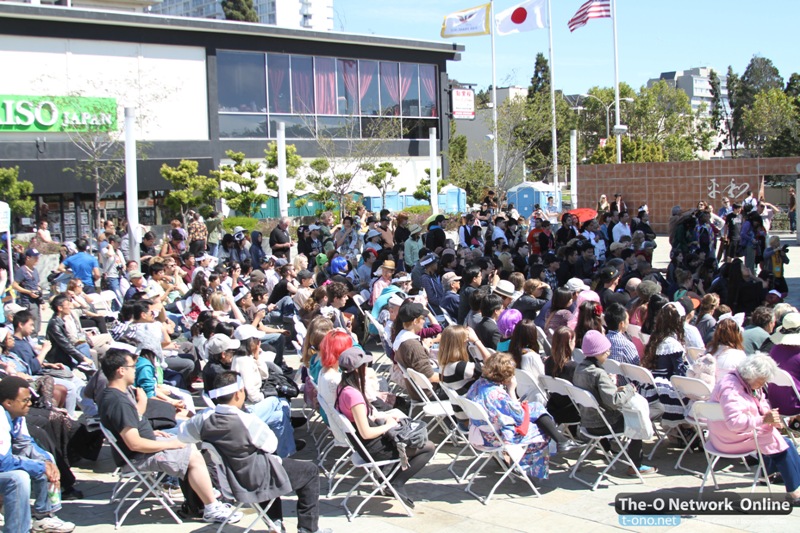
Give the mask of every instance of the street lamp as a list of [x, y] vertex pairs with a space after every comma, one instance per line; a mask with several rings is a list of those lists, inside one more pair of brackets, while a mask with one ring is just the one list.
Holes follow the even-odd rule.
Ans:
[[[581, 94], [580, 96], [584, 98], [592, 98], [598, 101], [605, 108], [606, 112], [606, 139], [610, 138], [610, 111], [612, 106], [614, 105], [614, 100], [607, 105], [603, 100], [596, 96], [591, 94]], [[620, 97], [620, 101], [629, 102], [629, 103], [634, 101], [634, 99], [629, 97], [621, 98]]]

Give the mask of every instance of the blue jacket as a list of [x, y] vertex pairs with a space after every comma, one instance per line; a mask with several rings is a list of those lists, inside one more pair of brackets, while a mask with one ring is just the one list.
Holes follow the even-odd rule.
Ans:
[[23, 470], [33, 477], [39, 477], [45, 473], [45, 461], [52, 460], [50, 454], [39, 447], [28, 434], [27, 426], [24, 418], [19, 418], [12, 420], [9, 413], [3, 408], [4, 416], [0, 415], [0, 472], [8, 472], [16, 470]]

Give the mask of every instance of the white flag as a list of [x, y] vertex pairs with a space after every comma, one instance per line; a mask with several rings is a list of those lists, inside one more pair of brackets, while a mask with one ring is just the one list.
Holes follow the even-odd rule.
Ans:
[[489, 34], [490, 30], [490, 5], [486, 4], [446, 15], [444, 19], [441, 31], [441, 37], [458, 37], [484, 35]]
[[505, 35], [513, 33], [543, 29], [547, 27], [545, 15], [546, 7], [546, 0], [529, 0], [507, 9], [496, 15], [496, 29], [498, 35]]

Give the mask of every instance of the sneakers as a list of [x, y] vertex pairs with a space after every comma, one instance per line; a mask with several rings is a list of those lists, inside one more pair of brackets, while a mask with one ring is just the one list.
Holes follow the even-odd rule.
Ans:
[[[657, 473], [657, 468], [652, 466], [641, 465], [638, 469], [638, 473], [643, 476], [652, 475]], [[631, 467], [629, 467], [627, 472], [630, 477], [636, 477], [637, 475], [636, 471]]]
[[63, 533], [70, 533], [77, 527], [72, 523], [63, 521], [54, 516], [39, 519], [35, 519], [32, 524], [32, 532]]
[[571, 439], [569, 439], [563, 442], [557, 444], [557, 450], [559, 454], [569, 453], [569, 452], [583, 447], [583, 445]]
[[231, 504], [217, 502], [211, 509], [205, 509], [203, 516], [203, 521], [210, 523], [222, 523], [227, 521], [227, 523], [234, 524], [240, 521], [244, 513], [238, 511], [231, 516], [229, 520], [228, 519], [234, 508]]

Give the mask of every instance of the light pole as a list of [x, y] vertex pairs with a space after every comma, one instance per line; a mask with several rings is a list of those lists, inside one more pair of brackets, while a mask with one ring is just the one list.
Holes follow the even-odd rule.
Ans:
[[[606, 112], [606, 139], [608, 140], [610, 137], [610, 111], [615, 102], [613, 101], [608, 104], [606, 104], [603, 100], [596, 96], [591, 94], [581, 94], [580, 96], [584, 98], [591, 98], [597, 100], [605, 108]], [[620, 97], [620, 101], [628, 102], [630, 103], [634, 101], [634, 99], [629, 97], [621, 98]]]

